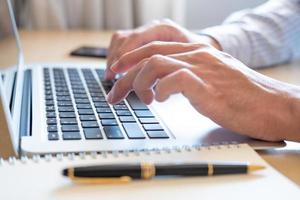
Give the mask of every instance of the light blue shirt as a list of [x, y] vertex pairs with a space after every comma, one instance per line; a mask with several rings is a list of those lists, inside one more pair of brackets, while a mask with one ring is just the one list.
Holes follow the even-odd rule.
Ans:
[[243, 62], [250, 67], [254, 68], [273, 65], [290, 61], [300, 58], [300, 0], [271, 0], [266, 3], [254, 9], [243, 10], [233, 14], [226, 19], [222, 25], [204, 29], [202, 32], [209, 35], [217, 40], [220, 44], [223, 50]]

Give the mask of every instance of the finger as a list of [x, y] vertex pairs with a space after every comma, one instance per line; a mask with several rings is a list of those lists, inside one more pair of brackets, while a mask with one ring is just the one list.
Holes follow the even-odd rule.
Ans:
[[137, 74], [142, 67], [144, 66], [147, 61], [148, 60], [143, 60], [143, 61], [133, 68], [128, 71], [128, 73], [121, 78], [116, 82], [111, 90], [108, 95], [107, 99], [108, 103], [113, 104], [115, 104], [119, 102], [127, 96], [128, 94], [132, 89], [132, 83]]
[[140, 69], [140, 70], [133, 81], [132, 86], [133, 84], [133, 89], [139, 97], [144, 103], [149, 104], [153, 101], [154, 97], [154, 95], [153, 88], [157, 81], [159, 79], [182, 68], [189, 68], [190, 66], [186, 63], [170, 58], [166, 56], [159, 55], [155, 55], [148, 59], [150, 60]]
[[[134, 49], [144, 45], [150, 42], [159, 40], [166, 41], [171, 40], [167, 38], [166, 34], [164, 34], [166, 35], [160, 34], [166, 30], [164, 30], [165, 26], [163, 26], [158, 22], [160, 21], [155, 21], [154, 23], [148, 24], [137, 29], [133, 31], [130, 31], [123, 41], [122, 44], [116, 44], [112, 49], [111, 55], [109, 59], [108, 66], [108, 68], [110, 68], [112, 64], [116, 61], [120, 59], [121, 56], [130, 51]], [[107, 70], [107, 71], [109, 75], [112, 71], [111, 70]]]
[[210, 48], [206, 45], [201, 44], [199, 47], [199, 48], [189, 51], [181, 52], [167, 55], [169, 57], [186, 62], [193, 65], [206, 64], [210, 64], [215, 56], [213, 55], [217, 55], [219, 54], [214, 51], [219, 51], [211, 48]]
[[199, 44], [177, 43], [179, 42], [166, 42], [157, 41], [149, 43], [148, 44], [133, 50], [127, 53], [120, 57], [121, 58], [111, 65], [111, 70], [117, 73], [122, 73], [126, 71], [135, 64], [144, 59], [156, 54], [166, 55], [171, 54], [176, 54], [188, 51], [191, 51], [196, 49], [199, 48]]
[[107, 66], [105, 74], [105, 79], [110, 80], [114, 78], [115, 77], [115, 73], [109, 69], [114, 60], [114, 55], [116, 54], [117, 50], [122, 44], [125, 40], [126, 38], [130, 33], [130, 31], [117, 31], [117, 32], [113, 34], [108, 50], [107, 62]]
[[160, 102], [164, 101], [169, 98], [170, 95], [178, 93], [182, 93], [193, 105], [200, 102], [204, 97], [206, 95], [205, 84], [201, 79], [194, 74], [194, 73], [187, 69], [181, 69], [177, 71], [168, 75], [159, 81], [155, 89], [155, 99]]

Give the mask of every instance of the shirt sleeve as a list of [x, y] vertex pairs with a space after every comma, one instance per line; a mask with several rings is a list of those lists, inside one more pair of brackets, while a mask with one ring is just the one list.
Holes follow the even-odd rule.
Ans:
[[200, 34], [205, 34], [210, 36], [217, 40], [221, 46], [224, 52], [228, 53], [240, 60], [250, 67], [254, 68], [268, 66], [294, 60], [300, 57], [300, 0], [272, 0], [256, 8], [244, 10], [233, 14], [226, 19], [222, 25], [209, 28], [202, 30]]

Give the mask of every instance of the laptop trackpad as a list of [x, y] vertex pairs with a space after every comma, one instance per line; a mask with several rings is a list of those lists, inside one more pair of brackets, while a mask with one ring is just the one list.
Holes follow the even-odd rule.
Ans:
[[284, 146], [285, 142], [269, 142], [253, 139], [233, 132], [227, 129], [221, 127], [208, 118], [202, 115], [194, 109], [187, 99], [180, 94], [171, 96], [166, 102], [161, 103], [155, 102], [151, 105], [152, 107], [159, 117], [169, 129], [174, 136], [178, 140], [183, 140], [192, 141], [196, 144], [204, 145], [215, 144], [230, 143], [234, 142], [241, 143], [248, 143], [253, 147], [257, 149], [262, 149], [269, 148], [280, 147]]

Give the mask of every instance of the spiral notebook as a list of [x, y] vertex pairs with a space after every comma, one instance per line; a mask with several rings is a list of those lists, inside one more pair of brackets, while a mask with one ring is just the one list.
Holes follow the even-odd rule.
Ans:
[[[253, 199], [255, 198], [260, 199], [264, 198], [273, 199], [285, 199], [288, 194], [289, 199], [299, 199], [300, 191], [297, 186], [271, 167], [263, 160], [259, 156], [253, 149], [246, 144], [239, 144], [235, 145], [223, 145], [203, 147], [192, 147], [186, 146], [169, 149], [158, 149], [151, 151], [121, 152], [82, 154], [77, 155], [71, 154], [65, 155], [59, 154], [55, 156], [46, 156], [42, 158], [37, 156], [30, 158], [23, 157], [19, 160], [13, 159], [6, 161], [1, 160], [0, 171], [0, 199], [37, 199], [41, 200], [46, 199], [90, 199], [115, 199], [129, 200], [138, 199], [208, 199]], [[248, 161], [254, 164], [266, 165], [266, 169], [258, 172], [246, 175], [232, 175], [209, 177], [159, 178], [148, 181], [134, 181], [128, 184], [86, 185], [75, 184], [61, 175], [61, 170], [66, 167], [71, 166], [78, 166], [94, 164], [122, 163], [146, 161], [160, 162], [171, 162], [180, 161], [184, 162], [217, 161]]]

